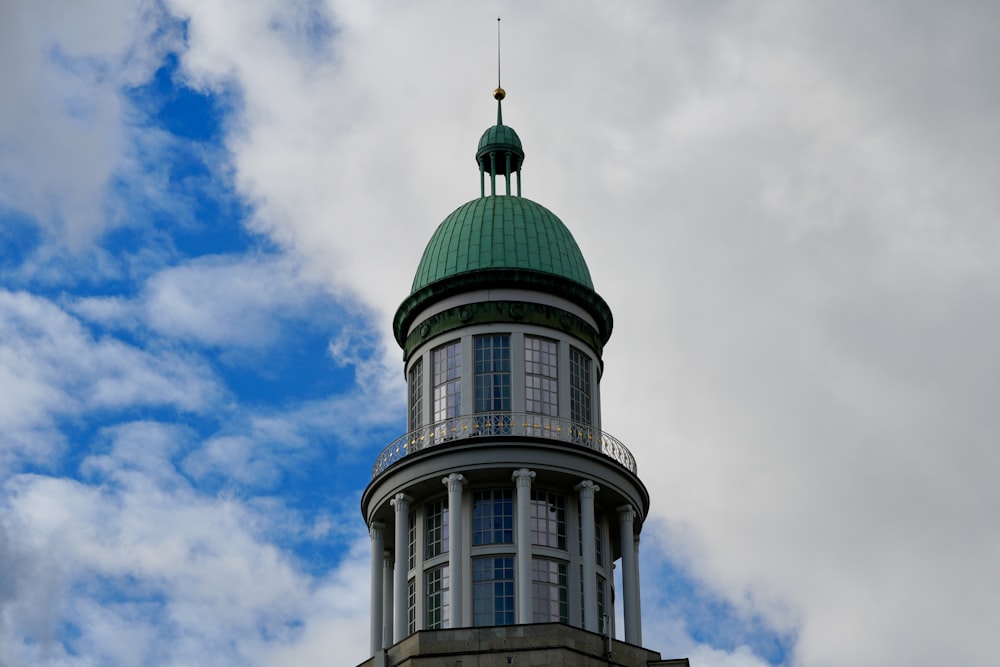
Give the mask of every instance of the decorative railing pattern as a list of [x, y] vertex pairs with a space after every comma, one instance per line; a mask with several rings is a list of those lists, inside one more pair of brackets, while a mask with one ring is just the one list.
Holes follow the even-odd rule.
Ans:
[[636, 466], [634, 458], [627, 448], [616, 438], [593, 427], [550, 416], [524, 413], [500, 412], [496, 413], [480, 413], [451, 418], [408, 433], [392, 441], [378, 456], [373, 467], [373, 478], [377, 477], [394, 463], [408, 455], [429, 447], [467, 438], [505, 436], [549, 439], [581, 446], [601, 453], [617, 462], [631, 472], [636, 474]]

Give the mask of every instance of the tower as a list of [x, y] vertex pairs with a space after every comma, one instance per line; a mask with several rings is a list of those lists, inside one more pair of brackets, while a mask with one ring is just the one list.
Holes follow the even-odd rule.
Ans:
[[[551, 664], [644, 666], [675, 664], [642, 647], [638, 554], [640, 529], [649, 509], [649, 496], [627, 447], [602, 430], [599, 385], [603, 369], [602, 352], [612, 332], [612, 311], [594, 288], [586, 262], [570, 231], [551, 211], [521, 195], [522, 144], [516, 132], [502, 120], [503, 89], [496, 88], [497, 122], [482, 134], [475, 157], [480, 173], [480, 196], [455, 209], [435, 230], [419, 263], [409, 296], [400, 304], [393, 321], [394, 335], [403, 351], [408, 400], [407, 431], [379, 453], [361, 507], [371, 535], [371, 659], [363, 665], [450, 665]], [[613, 641], [616, 605], [622, 607], [624, 642]], [[621, 590], [615, 590], [613, 567], [621, 568]]]

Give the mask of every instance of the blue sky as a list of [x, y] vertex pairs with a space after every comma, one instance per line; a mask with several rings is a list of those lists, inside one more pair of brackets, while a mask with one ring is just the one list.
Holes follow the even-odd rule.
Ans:
[[0, 13], [0, 307], [0, 666], [358, 664], [367, 654], [368, 540], [357, 504], [379, 449], [405, 429], [401, 356], [390, 334], [391, 313], [407, 293], [421, 250], [440, 219], [478, 193], [474, 143], [493, 119], [495, 15], [505, 15], [504, 117], [525, 142], [524, 194], [556, 212], [574, 233], [616, 321], [602, 381], [603, 425], [633, 451], [654, 502], [642, 545], [644, 633], [648, 646], [704, 667], [874, 665], [988, 664], [998, 609], [996, 506], [1000, 310], [999, 149], [994, 10], [978, 3], [890, 3], [845, 8], [840, 4], [634, 2], [628, 9], [588, 3], [545, 6], [271, 1], [104, 0], [83, 8], [52, 2], [13, 2]]

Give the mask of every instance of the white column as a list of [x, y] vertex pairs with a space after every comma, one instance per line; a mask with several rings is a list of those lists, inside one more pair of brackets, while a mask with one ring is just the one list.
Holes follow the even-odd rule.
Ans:
[[371, 580], [370, 603], [371, 608], [370, 623], [370, 649], [373, 656], [379, 655], [382, 649], [383, 609], [383, 578], [384, 538], [383, 534], [384, 526], [381, 522], [373, 522], [370, 526], [371, 550]]
[[407, 582], [408, 578], [409, 556], [408, 550], [409, 542], [408, 530], [409, 526], [409, 509], [412, 498], [403, 493], [398, 493], [389, 501], [395, 507], [395, 548], [394, 609], [394, 636], [397, 642], [407, 636], [408, 626], [408, 617]]
[[461, 474], [453, 473], [442, 479], [442, 483], [446, 485], [448, 489], [449, 523], [449, 561], [450, 589], [449, 593], [450, 613], [450, 628], [462, 627], [462, 601], [463, 597], [462, 584], [462, 541], [463, 537], [462, 526], [462, 496], [465, 479]]
[[392, 553], [386, 549], [383, 556], [383, 640], [382, 642], [383, 648], [388, 648], [394, 643], [393, 636], [393, 620], [392, 616], [393, 604], [393, 560]]
[[598, 632], [600, 628], [600, 621], [598, 617], [596, 559], [596, 543], [594, 497], [599, 487], [589, 479], [578, 484], [574, 487], [579, 493], [581, 526], [583, 593], [583, 603], [584, 629], [593, 632]]
[[532, 581], [531, 562], [531, 522], [530, 515], [531, 485], [536, 473], [525, 468], [514, 470], [512, 477], [516, 484], [516, 575], [516, 623], [525, 624], [532, 622], [532, 609], [531, 586]]
[[623, 599], [625, 632], [625, 641], [632, 644], [641, 645], [641, 629], [639, 625], [639, 615], [637, 566], [633, 528], [635, 510], [629, 505], [618, 507], [618, 513], [620, 528]]

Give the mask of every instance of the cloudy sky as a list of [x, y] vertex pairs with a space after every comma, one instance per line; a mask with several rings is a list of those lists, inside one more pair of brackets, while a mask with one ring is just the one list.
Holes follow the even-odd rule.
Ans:
[[336, 0], [7, 0], [0, 5], [0, 666], [356, 665], [367, 656], [368, 542], [358, 503], [377, 451], [405, 428], [400, 354], [389, 325], [436, 223], [478, 193], [475, 142], [494, 117], [496, 15], [503, 14], [505, 115], [525, 144], [524, 194], [555, 211], [574, 233], [617, 323], [605, 357], [603, 425], [632, 449], [654, 501], [642, 549], [645, 643], [669, 657], [689, 656], [696, 667], [993, 665], [1000, 612], [1000, 79], [1000, 10], [988, 1], [781, 2], [351, 2]]

